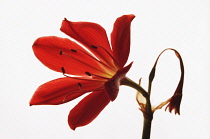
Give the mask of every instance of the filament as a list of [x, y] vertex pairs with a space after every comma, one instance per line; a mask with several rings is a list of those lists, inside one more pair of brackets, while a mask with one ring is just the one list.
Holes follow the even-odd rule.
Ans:
[[[94, 67], [95, 66], [92, 66], [74, 57], [62, 51], [60, 51], [59, 54], [62, 55], [64, 54], [65, 55], [83, 64], [88, 66], [101, 72], [109, 76], [113, 76], [111, 75], [110, 74], [99, 69]], [[72, 49], [70, 50], [73, 52], [78, 52], [76, 50]]]

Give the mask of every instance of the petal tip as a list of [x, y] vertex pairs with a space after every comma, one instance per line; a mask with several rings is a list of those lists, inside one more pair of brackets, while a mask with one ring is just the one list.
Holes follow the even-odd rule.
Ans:
[[78, 127], [73, 124], [75, 122], [72, 122], [72, 119], [70, 118], [70, 114], [69, 113], [68, 120], [68, 124], [70, 128], [70, 129], [76, 131], [74, 130]]
[[32, 100], [29, 102], [29, 106], [39, 105], [40, 104]]
[[128, 15], [132, 18], [130, 19], [134, 19], [135, 17], [135, 15], [134, 14], [130, 14]]
[[31, 99], [29, 103], [29, 107], [30, 106], [36, 105], [35, 104], [32, 99]]
[[71, 130], [72, 129], [74, 131], [75, 131], [77, 127], [69, 124]]
[[131, 20], [135, 18], [135, 15], [133, 14], [126, 14], [128, 15], [123, 15], [120, 17], [124, 17], [122, 16], [126, 17], [126, 16], [130, 18]]

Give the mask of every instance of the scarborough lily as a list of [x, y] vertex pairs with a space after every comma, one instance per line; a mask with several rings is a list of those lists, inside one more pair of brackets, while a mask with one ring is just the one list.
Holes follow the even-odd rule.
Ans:
[[75, 128], [86, 125], [93, 121], [99, 114], [110, 102], [115, 100], [118, 94], [119, 86], [125, 83], [128, 79], [126, 75], [130, 68], [132, 63], [125, 66], [129, 55], [130, 47], [130, 26], [131, 22], [135, 16], [133, 15], [124, 15], [116, 19], [111, 36], [111, 47], [105, 31], [99, 24], [88, 22], [72, 22], [64, 19], [60, 30], [70, 37], [72, 39], [63, 38], [52, 36], [38, 38], [33, 45], [33, 50], [37, 58], [47, 67], [55, 71], [63, 73], [64, 77], [53, 80], [39, 86], [35, 92], [30, 102], [30, 105], [56, 105], [68, 102], [87, 93], [90, 93], [80, 101], [70, 112], [68, 118], [69, 127], [74, 130]]

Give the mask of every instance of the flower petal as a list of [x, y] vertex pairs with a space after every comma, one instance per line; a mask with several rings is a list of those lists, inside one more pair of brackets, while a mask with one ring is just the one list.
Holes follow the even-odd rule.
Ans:
[[83, 48], [74, 42], [68, 39], [52, 36], [48, 36], [50, 37], [43, 37], [39, 38], [34, 42], [33, 46], [33, 50], [36, 56], [44, 65], [53, 70], [60, 72], [62, 72], [61, 68], [64, 67], [65, 71], [65, 73], [74, 75], [78, 75], [82, 76], [86, 75], [85, 72], [94, 72], [95, 74], [99, 74], [99, 75], [107, 73], [105, 68], [101, 66], [101, 65], [97, 60], [90, 56], [90, 54]]
[[168, 105], [166, 106], [165, 110], [167, 110], [168, 108], [169, 112], [173, 112], [171, 111], [174, 110], [174, 113], [177, 114], [177, 112], [180, 116], [180, 107], [182, 96], [182, 92], [175, 92], [173, 96], [171, 98]]
[[68, 117], [68, 121], [70, 128], [74, 130], [78, 127], [84, 126], [88, 124], [94, 120], [107, 105], [110, 101], [105, 92], [103, 91], [97, 91], [93, 92], [80, 101], [70, 112]]
[[157, 63], [160, 57], [165, 51], [170, 50], [174, 51], [175, 53], [175, 54], [179, 60], [180, 64], [181, 76], [177, 87], [175, 91], [173, 96], [166, 101], [159, 105], [161, 106], [158, 107], [162, 108], [162, 106], [168, 104], [166, 103], [170, 103], [166, 106], [166, 109], [165, 110], [169, 109], [169, 112], [172, 112], [173, 109], [176, 115], [178, 113], [180, 116], [180, 107], [182, 96], [183, 87], [184, 79], [184, 64], [181, 56], [177, 50], [170, 48], [168, 48], [166, 49], [161, 52], [156, 60], [154, 65], [150, 73], [149, 78], [149, 84], [151, 85], [153, 80], [155, 76], [156, 68]]
[[174, 94], [170, 100], [169, 104], [167, 105], [166, 109], [168, 108], [170, 112], [171, 112], [173, 109], [176, 115], [178, 113], [180, 116], [180, 106], [182, 98], [184, 79], [184, 64], [181, 56], [178, 51], [177, 51], [173, 49], [172, 49], [175, 53], [178, 59], [179, 59], [180, 65], [181, 75], [179, 83], [176, 89]]
[[30, 101], [30, 105], [56, 105], [60, 104], [65, 103], [74, 99], [88, 92], [92, 92], [91, 91], [103, 88], [103, 82], [95, 80], [91, 80], [80, 78], [75, 79], [73, 78], [66, 77], [62, 78], [59, 78], [48, 82], [39, 86], [37, 90], [35, 92]]
[[118, 63], [120, 67], [120, 68], [124, 67], [124, 66], [127, 61], [129, 55], [130, 49], [130, 26], [131, 22], [135, 16], [131, 14], [132, 15], [124, 15], [116, 19], [113, 30], [111, 34], [111, 42], [114, 56]]
[[[89, 22], [73, 22], [69, 21], [66, 19], [64, 19], [60, 30], [74, 39], [81, 43], [92, 52], [95, 56], [99, 58], [100, 60], [105, 61], [108, 63], [112, 62], [112, 61], [111, 57], [107, 55], [107, 52], [110, 54], [112, 55], [112, 52], [108, 40], [105, 29], [98, 24]], [[94, 47], [91, 46], [94, 46], [98, 47], [98, 46], [102, 47], [108, 52], [100, 51]]]
[[105, 88], [105, 90], [107, 94], [111, 101], [114, 101], [116, 98], [118, 94], [119, 90], [119, 86], [121, 85], [121, 81], [125, 78], [126, 73], [128, 72], [132, 65], [132, 61], [129, 65], [117, 71], [117, 73], [110, 79], [104, 84]]

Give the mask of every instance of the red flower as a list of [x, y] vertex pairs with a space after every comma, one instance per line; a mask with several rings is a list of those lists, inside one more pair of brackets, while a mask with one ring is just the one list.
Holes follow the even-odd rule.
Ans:
[[111, 39], [112, 49], [110, 46], [105, 30], [99, 24], [88, 22], [72, 22], [64, 19], [60, 30], [72, 38], [72, 39], [63, 38], [52, 36], [38, 38], [33, 45], [33, 50], [36, 56], [44, 65], [53, 70], [58, 72], [62, 72], [65, 77], [50, 81], [40, 86], [35, 92], [30, 102], [30, 105], [56, 105], [68, 102], [86, 93], [91, 92], [72, 109], [69, 114], [68, 121], [70, 128], [74, 130], [77, 127], [84, 126], [92, 122], [107, 105], [110, 101], [114, 101], [118, 94], [120, 84], [121, 86], [121, 81], [126, 78], [126, 74], [129, 70], [132, 64], [132, 63], [125, 67], [124, 66], [127, 61], [130, 49], [130, 25], [135, 15], [123, 15], [116, 20], [111, 35]]

